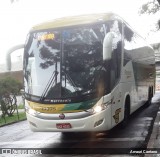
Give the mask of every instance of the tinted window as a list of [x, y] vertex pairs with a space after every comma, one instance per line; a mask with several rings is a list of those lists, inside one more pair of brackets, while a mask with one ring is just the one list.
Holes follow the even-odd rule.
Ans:
[[114, 32], [114, 37], [112, 45], [113, 52], [112, 53], [111, 68], [111, 88], [113, 88], [119, 79], [120, 77], [121, 67], [121, 63], [122, 47], [122, 25], [121, 23], [117, 21], [113, 21], [113, 23], [112, 23], [110, 31], [113, 32]]
[[107, 67], [103, 67], [103, 40], [107, 31], [110, 31], [109, 27], [104, 24], [96, 24], [94, 25], [82, 26], [78, 27], [66, 28], [58, 30], [52, 30], [36, 32], [31, 33], [26, 45], [25, 50], [24, 62], [25, 80], [25, 92], [31, 95], [37, 96], [42, 100], [50, 100], [59, 98], [63, 98], [80, 97], [87, 94], [93, 94], [97, 97], [104, 94], [104, 90], [109, 89], [106, 85], [110, 83], [106, 80], [106, 76], [110, 78], [110, 74], [106, 75], [107, 71]]

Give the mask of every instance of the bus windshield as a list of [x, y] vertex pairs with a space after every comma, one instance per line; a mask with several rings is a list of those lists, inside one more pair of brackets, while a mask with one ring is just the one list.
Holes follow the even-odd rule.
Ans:
[[28, 40], [25, 45], [24, 62], [24, 73], [25, 93], [31, 96], [36, 96], [38, 101], [51, 101], [55, 99], [77, 98], [86, 95], [93, 95], [98, 97], [105, 91], [102, 89], [107, 87], [106, 81], [104, 81], [104, 76], [108, 69], [103, 67], [103, 40], [105, 36], [107, 30], [109, 30], [106, 25], [102, 24], [95, 24], [97, 25], [92, 25], [76, 27], [56, 29], [50, 29], [32, 32], [28, 36]]

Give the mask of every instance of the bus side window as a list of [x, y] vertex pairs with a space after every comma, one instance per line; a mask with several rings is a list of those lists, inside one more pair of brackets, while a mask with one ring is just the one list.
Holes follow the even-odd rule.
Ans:
[[133, 49], [133, 40], [134, 32], [126, 25], [124, 25], [124, 53], [123, 66], [125, 66], [131, 59], [131, 54], [133, 53], [131, 53]]

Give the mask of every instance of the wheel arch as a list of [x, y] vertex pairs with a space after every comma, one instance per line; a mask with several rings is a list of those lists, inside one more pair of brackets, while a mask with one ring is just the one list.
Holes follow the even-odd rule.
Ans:
[[[123, 118], [124, 118], [124, 111], [125, 111], [126, 104], [128, 108], [129, 107], [129, 114], [131, 114], [131, 97], [129, 93], [126, 93], [124, 97], [124, 101], [123, 101], [123, 109], [124, 109], [124, 111], [123, 111]], [[128, 105], [127, 104], [128, 104]]]

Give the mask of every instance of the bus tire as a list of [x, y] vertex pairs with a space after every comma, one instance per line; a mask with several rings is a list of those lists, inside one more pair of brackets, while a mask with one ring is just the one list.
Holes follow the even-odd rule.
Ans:
[[152, 87], [149, 87], [148, 90], [148, 99], [145, 105], [145, 107], [149, 107], [151, 105], [151, 101], [153, 96], [153, 91]]
[[130, 115], [130, 98], [131, 97], [127, 96], [125, 101], [124, 114], [124, 118], [122, 122], [121, 123], [121, 127], [122, 129], [126, 127], [128, 123]]
[[72, 132], [61, 132], [62, 138], [70, 138], [74, 136], [74, 133]]

